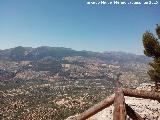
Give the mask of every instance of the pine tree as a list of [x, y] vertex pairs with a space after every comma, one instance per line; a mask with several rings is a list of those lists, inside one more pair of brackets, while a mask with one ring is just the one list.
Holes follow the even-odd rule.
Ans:
[[146, 31], [143, 35], [143, 40], [142, 38], [144, 49], [144, 54], [149, 57], [152, 57], [153, 58], [152, 62], [149, 63], [149, 64], [151, 68], [148, 72], [149, 76], [150, 76], [151, 80], [155, 82], [156, 92], [158, 89], [158, 83], [160, 83], [160, 44], [158, 40], [159, 37], [160, 40], [160, 26], [157, 24], [156, 32], [158, 36], [158, 37], [157, 39], [153, 34], [153, 33]]

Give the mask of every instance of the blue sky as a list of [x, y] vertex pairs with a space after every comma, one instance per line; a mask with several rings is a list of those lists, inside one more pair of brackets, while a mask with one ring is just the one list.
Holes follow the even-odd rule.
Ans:
[[[138, 54], [143, 54], [142, 38], [142, 34], [147, 30], [154, 32], [157, 23], [160, 23], [160, 2], [156, 5], [93, 5], [89, 5], [85, 4], [90, 0], [0, 0], [0, 49], [4, 49], [13, 47], [18, 46], [29, 46], [33, 47], [42, 46], [65, 47], [70, 48], [77, 50], [104, 51], [123, 51]], [[132, 2], [136, 0], [122, 0], [128, 2], [128, 1]], [[144, 0], [138, 0], [136, 1], [144, 2]], [[108, 1], [115, 1], [113, 0], [105, 0]], [[151, 2], [155, 2], [154, 0]]]

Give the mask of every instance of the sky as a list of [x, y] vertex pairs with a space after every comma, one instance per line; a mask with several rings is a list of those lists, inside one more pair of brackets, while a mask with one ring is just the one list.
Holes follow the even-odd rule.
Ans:
[[[142, 37], [143, 33], [147, 30], [155, 34], [155, 28], [157, 23], [160, 24], [160, 0], [158, 4], [144, 5], [145, 0], [138, 0], [137, 1], [142, 3], [141, 5], [129, 4], [124, 5], [120, 4], [91, 4], [91, 2], [100, 2], [100, 0], [91, 0], [93, 1], [85, 0], [0, 0], [0, 49], [12, 48], [16, 46], [32, 47], [45, 46], [60, 47], [64, 47], [71, 48], [75, 50], [86, 50], [99, 52], [106, 51], [121, 51], [138, 54], [143, 54], [143, 50]], [[126, 3], [130, 2], [134, 3], [136, 0], [124, 0]], [[114, 2], [114, 0], [107, 0], [104, 2]], [[152, 4], [156, 2], [155, 0], [151, 0]], [[120, 3], [122, 0], [119, 0]]]

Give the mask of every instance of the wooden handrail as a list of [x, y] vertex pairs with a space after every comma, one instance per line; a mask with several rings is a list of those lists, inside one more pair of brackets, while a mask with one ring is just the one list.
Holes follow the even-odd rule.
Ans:
[[110, 96], [105, 99], [99, 103], [95, 105], [89, 109], [82, 113], [76, 117], [76, 120], [84, 120], [92, 116], [105, 108], [111, 105], [112, 103], [113, 105], [114, 99], [115, 94], [114, 96], [114, 94]]
[[125, 88], [123, 89], [118, 86], [115, 90], [115, 96], [114, 94], [106, 98], [106, 99], [95, 105], [89, 109], [78, 115], [74, 120], [85, 120], [102, 110], [107, 107], [114, 103], [114, 109], [113, 116], [113, 120], [126, 120], [126, 115], [130, 116], [132, 119], [137, 120], [144, 120], [139, 114], [134, 111], [131, 107], [126, 104], [125, 103], [124, 95], [127, 96], [141, 98], [156, 100], [160, 101], [160, 93], [147, 91], [141, 90], [131, 89]]
[[156, 100], [160, 101], [160, 93], [151, 91], [140, 90], [134, 89], [125, 88], [124, 90], [123, 88], [124, 95], [127, 96], [140, 98], [149, 99]]

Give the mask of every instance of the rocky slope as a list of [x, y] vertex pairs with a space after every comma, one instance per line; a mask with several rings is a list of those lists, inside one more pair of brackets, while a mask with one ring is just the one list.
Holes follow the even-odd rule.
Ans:
[[0, 76], [1, 80], [8, 80], [14, 77], [17, 79], [40, 79], [52, 81], [59, 79], [107, 79], [116, 79], [116, 74], [122, 72], [121, 81], [125, 86], [125, 84], [134, 86], [144, 82], [148, 81], [148, 77], [146, 73], [148, 68], [148, 63], [150, 59], [142, 55], [137, 55], [121, 52], [107, 52], [99, 53], [101, 52], [81, 51], [77, 51], [67, 48], [62, 48], [42, 46], [37, 48], [22, 47], [17, 47], [5, 50], [0, 50]]
[[57, 120], [63, 120], [70, 116], [80, 113], [89, 108], [95, 104], [99, 102], [105, 98], [110, 94], [112, 94], [115, 87], [115, 83], [117, 78], [117, 73], [122, 73], [120, 80], [121, 84], [125, 87], [129, 87], [134, 88], [140, 84], [149, 81], [149, 77], [147, 74], [148, 67], [147, 63], [151, 60], [144, 56], [143, 56], [120, 52], [105, 52], [101, 53], [88, 51], [78, 51], [72, 50], [68, 48], [62, 48], [50, 47], [44, 46], [36, 48], [28, 48], [19, 46], [19, 47], [9, 49], [5, 50], [0, 50], [0, 99], [0, 119], [26, 120], [35, 119], [43, 119], [48, 120], [52, 119]]

